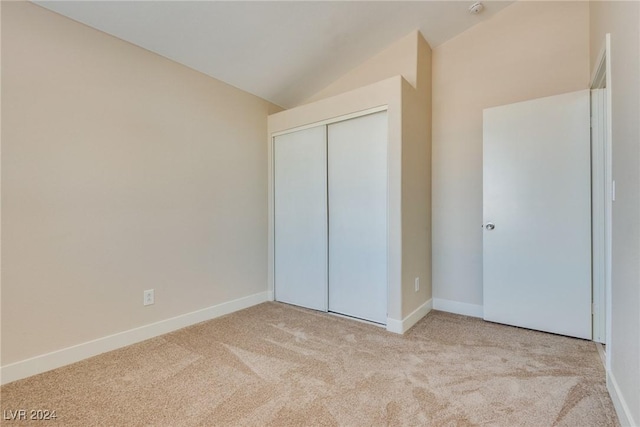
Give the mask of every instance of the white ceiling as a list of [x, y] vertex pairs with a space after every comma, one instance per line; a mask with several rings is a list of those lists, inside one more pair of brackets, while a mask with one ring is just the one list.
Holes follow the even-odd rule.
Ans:
[[485, 1], [485, 11], [479, 15], [470, 15], [467, 10], [474, 0], [445, 1], [145, 1], [60, 1], [34, 1], [44, 7], [173, 60], [284, 107], [295, 106], [409, 32], [419, 29], [433, 48], [489, 17], [513, 1]]

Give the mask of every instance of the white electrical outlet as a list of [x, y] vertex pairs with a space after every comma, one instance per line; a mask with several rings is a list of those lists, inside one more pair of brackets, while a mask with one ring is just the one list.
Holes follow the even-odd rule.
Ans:
[[143, 305], [145, 305], [145, 306], [154, 304], [154, 289], [149, 289], [151, 290], [145, 290], [144, 292], [143, 301]]
[[421, 278], [417, 277], [415, 279], [415, 292], [418, 292], [420, 288], [420, 279]]

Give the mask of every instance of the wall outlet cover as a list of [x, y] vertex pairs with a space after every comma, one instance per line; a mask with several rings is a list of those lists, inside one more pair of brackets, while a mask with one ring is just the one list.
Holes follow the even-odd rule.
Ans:
[[151, 290], [146, 290], [144, 291], [143, 300], [143, 305], [145, 305], [145, 306], [154, 304], [154, 289], [149, 289]]

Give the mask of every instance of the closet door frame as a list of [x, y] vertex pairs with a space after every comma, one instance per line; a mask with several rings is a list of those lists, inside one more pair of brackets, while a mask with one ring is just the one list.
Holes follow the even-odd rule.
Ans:
[[[320, 126], [324, 126], [381, 112], [387, 112], [387, 119], [390, 119], [389, 105], [384, 105], [377, 107], [371, 108], [352, 113], [331, 118], [276, 132], [272, 132], [269, 136], [269, 177], [269, 231], [268, 240], [269, 244], [268, 267], [268, 285], [267, 300], [274, 301], [275, 291], [275, 229], [274, 179], [275, 167], [274, 148], [275, 138], [279, 136], [303, 130]], [[387, 135], [388, 143], [387, 150], [388, 154], [387, 169], [387, 258], [386, 256], [388, 267], [391, 262], [390, 256], [391, 252], [390, 229], [389, 225], [390, 219], [390, 185], [392, 156], [389, 135]], [[392, 268], [387, 268], [387, 276], [386, 280], [387, 284], [387, 317], [389, 317], [389, 306], [392, 300], [390, 285], [391, 283]], [[328, 301], [328, 287], [327, 289], [327, 303]], [[387, 324], [387, 329], [391, 326]]]

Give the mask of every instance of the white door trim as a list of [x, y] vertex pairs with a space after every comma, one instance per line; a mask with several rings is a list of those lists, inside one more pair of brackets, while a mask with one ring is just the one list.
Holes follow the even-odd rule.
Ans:
[[388, 105], [383, 105], [381, 106], [375, 107], [340, 116], [321, 121], [308, 124], [272, 133], [271, 136], [274, 137], [298, 131], [314, 127], [316, 127], [344, 121], [388, 110]]
[[605, 151], [606, 129], [605, 104], [606, 88], [591, 89], [591, 165], [592, 219], [592, 319], [593, 341], [600, 343], [605, 343], [606, 334], [605, 277], [606, 273], [605, 226]]

